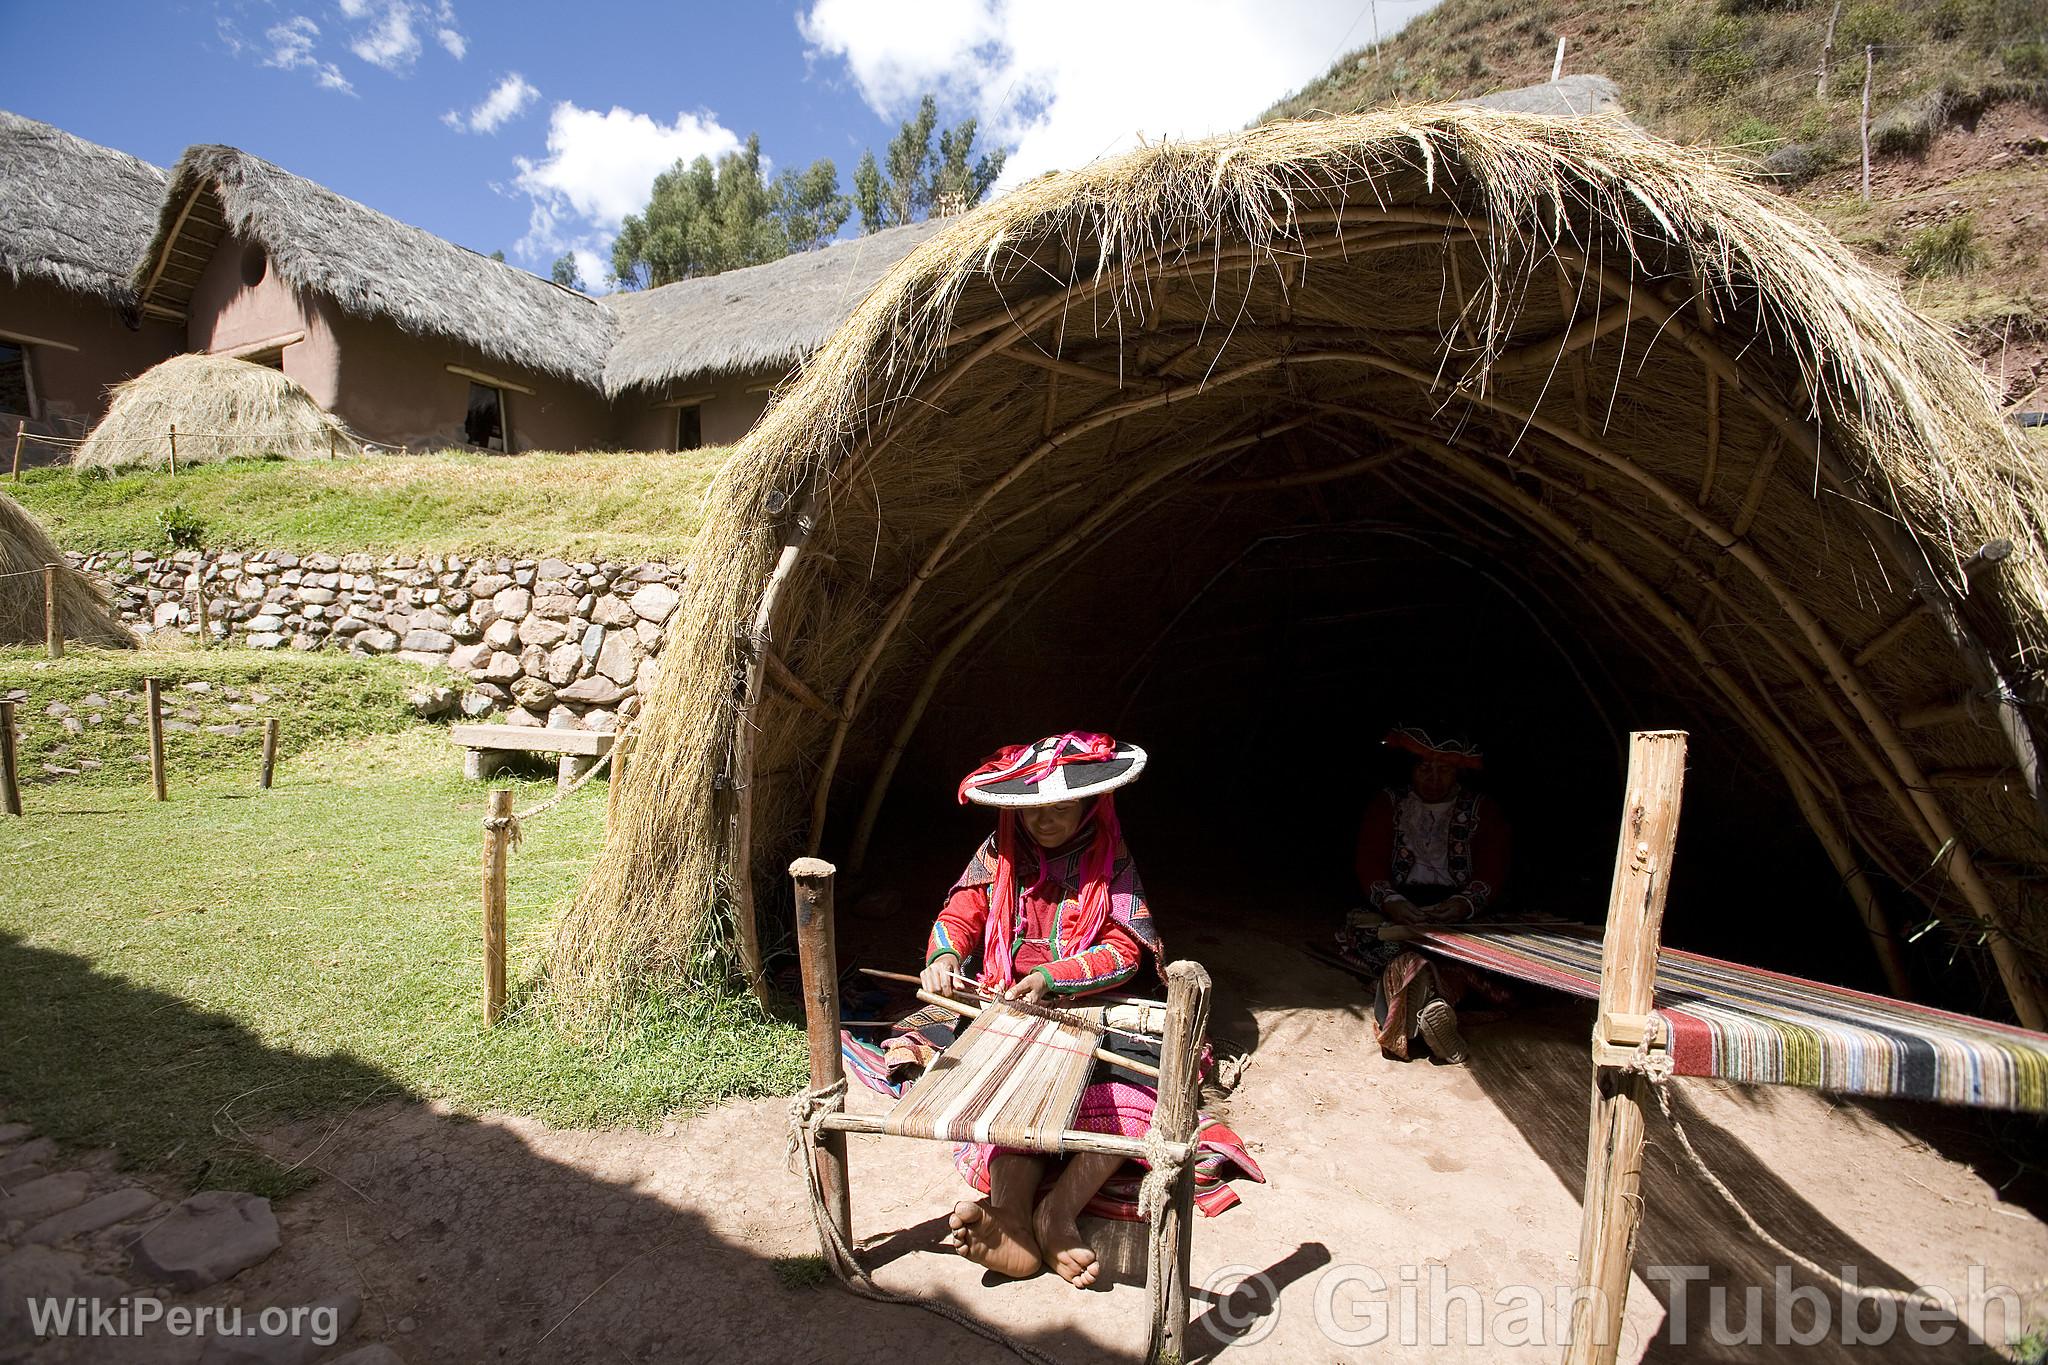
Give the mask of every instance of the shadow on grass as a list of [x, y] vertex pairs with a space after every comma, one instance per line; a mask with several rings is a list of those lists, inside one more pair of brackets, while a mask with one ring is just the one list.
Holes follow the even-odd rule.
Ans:
[[[551, 1134], [538, 1123], [449, 1117], [390, 1075], [347, 1055], [271, 1047], [231, 1018], [0, 932], [0, 1102], [8, 1116], [72, 1147], [114, 1147], [123, 1163], [167, 1175], [185, 1189], [238, 1188], [279, 1198], [285, 1245], [275, 1256], [191, 1301], [235, 1300], [255, 1310], [354, 1289], [364, 1309], [342, 1346], [393, 1337], [409, 1360], [498, 1359], [573, 1362], [679, 1358], [893, 1360], [905, 1355], [974, 1362], [1012, 1358], [937, 1317], [855, 1299], [831, 1286], [791, 1285], [784, 1248], [764, 1244], [732, 1206], [750, 1182], [794, 1193], [797, 1179], [781, 1172], [781, 1150], [627, 1136], [607, 1146], [604, 1134]], [[1005, 1331], [1073, 1360], [1092, 1354], [1085, 1340], [1002, 1322]], [[39, 1361], [95, 1360], [81, 1339], [37, 1347]], [[806, 1229], [809, 1220], [770, 1194], [776, 1223]], [[995, 1322], [1001, 1305], [978, 1297], [952, 1306]], [[22, 1320], [20, 1304], [0, 1302], [0, 1319]]]

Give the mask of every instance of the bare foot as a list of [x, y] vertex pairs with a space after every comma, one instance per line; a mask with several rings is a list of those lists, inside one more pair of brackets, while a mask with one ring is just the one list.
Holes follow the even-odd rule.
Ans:
[[1035, 1275], [1041, 1268], [1041, 1259], [1028, 1224], [991, 1205], [979, 1202], [961, 1201], [947, 1220], [962, 1256], [1000, 1274], [1020, 1278]]
[[1082, 1239], [1074, 1217], [1059, 1214], [1047, 1201], [1040, 1204], [1033, 1214], [1033, 1228], [1045, 1265], [1077, 1288], [1086, 1289], [1096, 1281], [1098, 1271], [1096, 1254]]

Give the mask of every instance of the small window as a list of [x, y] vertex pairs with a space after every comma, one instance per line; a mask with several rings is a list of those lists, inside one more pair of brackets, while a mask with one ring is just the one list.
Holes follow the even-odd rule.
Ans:
[[0, 342], [0, 410], [32, 418], [32, 393], [28, 368], [29, 361], [27, 348], [16, 343]]
[[241, 256], [240, 265], [241, 279], [245, 286], [253, 287], [261, 283], [267, 270], [267, 257], [262, 245], [252, 243], [245, 248]]
[[468, 409], [464, 425], [465, 435], [469, 445], [502, 452], [507, 449], [504, 397], [501, 389], [473, 382], [469, 389]]
[[677, 421], [676, 450], [696, 450], [703, 446], [701, 405], [692, 404], [677, 409]]

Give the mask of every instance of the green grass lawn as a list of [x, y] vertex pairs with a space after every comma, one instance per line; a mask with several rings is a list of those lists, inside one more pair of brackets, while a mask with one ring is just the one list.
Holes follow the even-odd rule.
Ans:
[[164, 547], [160, 518], [174, 506], [201, 521], [207, 547], [268, 548], [298, 552], [539, 555], [621, 559], [680, 559], [686, 555], [701, 525], [704, 495], [730, 450], [716, 447], [686, 452], [534, 453], [508, 457], [453, 451], [417, 456], [375, 456], [329, 462], [232, 461], [194, 466], [174, 476], [161, 471], [75, 474], [67, 468], [31, 470], [6, 488], [67, 550], [100, 552]]
[[[116, 1148], [125, 1162], [166, 1171], [190, 1185], [286, 1193], [312, 1177], [269, 1160], [248, 1138], [285, 1119], [341, 1114], [388, 1097], [439, 1098], [462, 1112], [512, 1111], [570, 1125], [644, 1124], [728, 1096], [793, 1091], [806, 1073], [801, 1031], [729, 998], [650, 1004], [634, 1028], [603, 1049], [565, 1036], [532, 1002], [553, 918], [576, 888], [600, 841], [606, 789], [599, 781], [525, 828], [510, 868], [512, 1015], [494, 1031], [482, 1028], [479, 869], [485, 788], [460, 780], [458, 754], [437, 726], [410, 725], [317, 740], [283, 764], [271, 792], [256, 791], [253, 768], [236, 761], [175, 774], [168, 803], [150, 801], [146, 779], [30, 788], [27, 817], [0, 825], [0, 1106], [63, 1142]], [[552, 790], [546, 782], [520, 784], [521, 809]], [[0, 682], [30, 667], [19, 658], [6, 664]]]

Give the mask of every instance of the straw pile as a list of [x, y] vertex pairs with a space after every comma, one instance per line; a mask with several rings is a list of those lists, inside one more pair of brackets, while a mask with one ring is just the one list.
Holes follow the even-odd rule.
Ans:
[[39, 524], [13, 499], [0, 493], [0, 644], [42, 644], [46, 637], [44, 565], [58, 564], [59, 623], [65, 638], [81, 644], [109, 648], [134, 648], [136, 638], [114, 617], [110, 604], [96, 582], [68, 566], [62, 553]]
[[[714, 494], [610, 841], [558, 935], [553, 979], [570, 1008], [602, 1008], [657, 982], [716, 978], [758, 889], [770, 904], [780, 859], [810, 847], [841, 856], [961, 638], [1007, 606], [1018, 582], [1083, 548], [1101, 582], [1134, 556], [1230, 555], [1242, 542], [1188, 534], [1187, 500], [1260, 485], [1283, 430], [1330, 473], [1320, 492], [1352, 513], [1435, 521], [1560, 581], [1596, 646], [1635, 653], [1718, 713], [1788, 785], [1867, 919], [1886, 913], [1873, 879], [1904, 886], [1993, 942], [1998, 984], [2026, 996], [2043, 918], [2030, 898], [2048, 864], [2042, 819], [1996, 705], [1909, 727], [1906, 714], [2005, 682], [2031, 696], [2048, 641], [2048, 498], [1965, 354], [1815, 223], [1710, 152], [1662, 143], [1620, 122], [1431, 106], [1260, 128], [1212, 141], [1158, 147], [1027, 184], [938, 232], [878, 286], [735, 453]], [[1947, 634], [1931, 613], [1875, 648], [1921, 586], [1954, 609]], [[802, 513], [817, 523], [764, 614], [764, 592]], [[1964, 573], [1977, 547], [2003, 538], [2016, 549], [1993, 573]], [[780, 658], [767, 668], [750, 646], [764, 624]]]
[[74, 467], [167, 467], [171, 455], [170, 432], [175, 426], [179, 465], [238, 458], [328, 459], [338, 454], [362, 454], [362, 449], [340, 422], [322, 410], [303, 388], [277, 370], [242, 360], [199, 354], [172, 356], [115, 388], [107, 414], [73, 456]]

